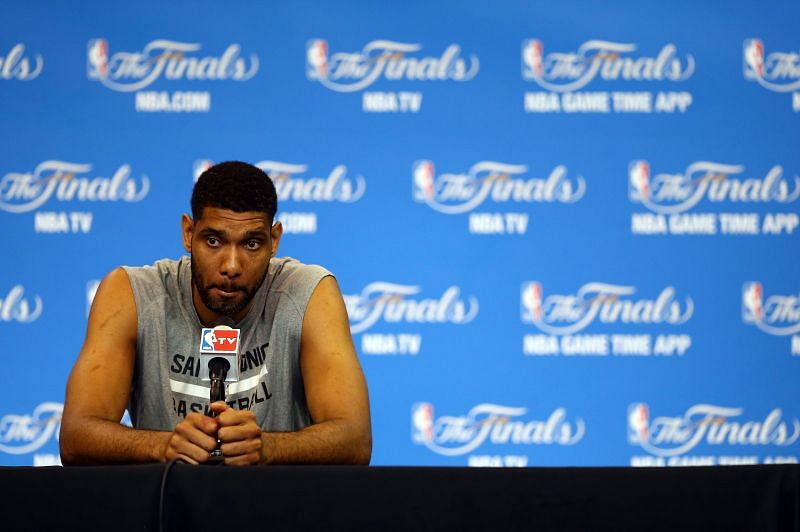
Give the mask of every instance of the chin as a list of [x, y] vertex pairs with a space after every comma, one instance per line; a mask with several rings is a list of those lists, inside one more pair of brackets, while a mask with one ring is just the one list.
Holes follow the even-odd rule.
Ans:
[[241, 307], [237, 305], [234, 306], [230, 305], [224, 306], [218, 306], [212, 310], [216, 313], [225, 316], [231, 317], [241, 311]]

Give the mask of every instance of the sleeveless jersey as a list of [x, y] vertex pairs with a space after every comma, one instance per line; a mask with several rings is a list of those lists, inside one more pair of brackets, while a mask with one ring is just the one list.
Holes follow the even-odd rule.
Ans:
[[[151, 266], [124, 268], [130, 280], [136, 305], [138, 322], [135, 365], [128, 407], [134, 428], [170, 431], [192, 410], [208, 415], [210, 384], [200, 379], [200, 334], [203, 326], [196, 312], [192, 298], [190, 257], [184, 257], [179, 260], [159, 260]], [[254, 297], [253, 305], [244, 319], [235, 326], [240, 329], [239, 382], [227, 383], [226, 402], [234, 408], [253, 411], [262, 430], [271, 432], [296, 431], [311, 424], [300, 367], [299, 353], [304, 312], [312, 293], [322, 278], [332, 274], [322, 267], [303, 264], [291, 258], [271, 259], [266, 278]]]

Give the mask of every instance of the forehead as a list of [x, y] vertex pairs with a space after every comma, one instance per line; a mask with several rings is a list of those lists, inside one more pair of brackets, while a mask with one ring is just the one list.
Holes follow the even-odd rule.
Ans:
[[231, 210], [214, 207], [205, 207], [201, 216], [195, 223], [195, 231], [198, 232], [207, 229], [234, 234], [255, 231], [262, 231], [269, 232], [270, 227], [268, 222], [266, 213], [256, 211], [236, 212]]

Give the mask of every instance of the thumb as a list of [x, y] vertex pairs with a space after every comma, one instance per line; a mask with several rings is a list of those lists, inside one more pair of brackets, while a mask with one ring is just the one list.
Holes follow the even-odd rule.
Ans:
[[213, 403], [210, 406], [211, 411], [218, 415], [225, 411], [230, 409], [230, 408], [225, 402], [221, 401], [217, 401]]

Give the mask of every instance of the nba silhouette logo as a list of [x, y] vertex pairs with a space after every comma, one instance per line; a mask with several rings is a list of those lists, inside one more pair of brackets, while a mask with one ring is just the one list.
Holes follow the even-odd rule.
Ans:
[[630, 163], [629, 168], [629, 199], [633, 201], [644, 201], [650, 199], [650, 171], [649, 162], [642, 160], [637, 160]]
[[541, 283], [534, 281], [523, 283], [521, 290], [522, 316], [522, 321], [526, 322], [541, 321], [542, 317], [542, 296], [543, 292]]
[[196, 183], [200, 176], [213, 165], [212, 161], [206, 159], [202, 159], [194, 162], [193, 167], [193, 172], [194, 182]]
[[328, 44], [326, 40], [322, 39], [312, 39], [307, 42], [306, 51], [306, 73], [308, 79], [313, 80], [325, 79], [328, 75]]
[[433, 442], [434, 429], [433, 406], [429, 403], [417, 403], [412, 406], [412, 441], [416, 443]]
[[106, 39], [93, 39], [88, 42], [87, 51], [87, 75], [89, 79], [105, 79], [108, 75], [108, 45]]
[[434, 183], [435, 179], [434, 166], [432, 162], [428, 160], [423, 160], [414, 162], [413, 169], [413, 198], [417, 201], [428, 201], [433, 199], [435, 194]]
[[743, 284], [742, 295], [742, 318], [744, 322], [750, 323], [763, 320], [763, 288], [760, 282], [748, 282]]
[[537, 39], [529, 39], [523, 41], [522, 50], [522, 57], [523, 79], [531, 79], [542, 78], [544, 73], [543, 58], [543, 46], [541, 41]]
[[759, 39], [748, 39], [744, 41], [743, 50], [744, 75], [746, 79], [763, 78], [764, 72], [764, 51], [763, 42]]
[[632, 444], [641, 444], [649, 440], [649, 408], [647, 404], [643, 403], [635, 403], [628, 406], [628, 441]]
[[213, 352], [216, 339], [214, 329], [210, 328], [203, 328], [201, 335], [201, 343], [200, 352]]

